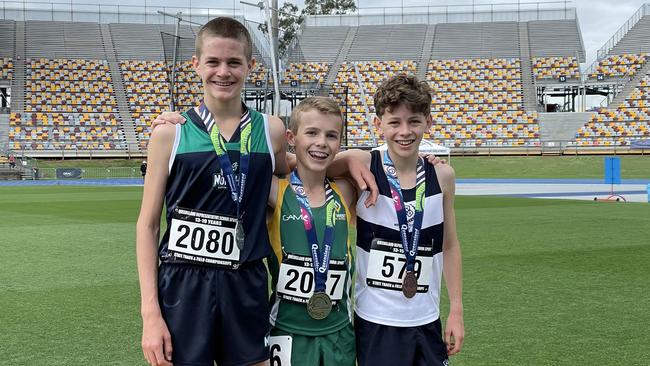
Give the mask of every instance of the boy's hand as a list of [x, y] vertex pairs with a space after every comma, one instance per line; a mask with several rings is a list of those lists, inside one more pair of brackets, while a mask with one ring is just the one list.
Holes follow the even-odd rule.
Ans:
[[153, 130], [156, 126], [168, 123], [173, 124], [185, 124], [185, 118], [183, 118], [179, 112], [171, 112], [167, 111], [157, 116], [154, 120], [151, 125], [151, 130]]
[[373, 206], [376, 202], [379, 193], [375, 178], [367, 166], [355, 159], [351, 159], [349, 162], [349, 173], [352, 178], [361, 191], [368, 190], [370, 194], [364, 203], [367, 208]]
[[426, 160], [429, 164], [434, 165], [434, 166], [438, 164], [447, 164], [447, 160], [446, 159], [442, 159], [433, 154], [420, 154], [420, 158], [421, 157]]
[[445, 327], [444, 336], [444, 341], [447, 347], [447, 352], [449, 356], [454, 355], [460, 352], [464, 341], [464, 327], [462, 315], [459, 315], [452, 312], [449, 316]]
[[145, 358], [150, 365], [155, 366], [173, 366], [172, 359], [172, 345], [170, 333], [162, 317], [160, 315], [143, 319], [143, 324], [142, 347]]

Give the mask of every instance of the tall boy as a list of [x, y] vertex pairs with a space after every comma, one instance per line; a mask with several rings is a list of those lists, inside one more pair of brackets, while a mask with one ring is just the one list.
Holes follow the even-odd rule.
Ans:
[[272, 278], [271, 347], [272, 357], [283, 365], [340, 366], [355, 366], [355, 343], [350, 298], [350, 290], [354, 263], [348, 235], [349, 224], [354, 220], [354, 213], [347, 207], [356, 200], [356, 192], [346, 180], [329, 181], [326, 177], [326, 171], [339, 149], [343, 126], [341, 113], [337, 102], [330, 98], [320, 97], [309, 97], [301, 102], [292, 112], [287, 137], [290, 145], [294, 146], [297, 162], [296, 169], [286, 178], [274, 178], [269, 199], [270, 211], [268, 225], [273, 253], [268, 263]]
[[[153, 365], [213, 365], [215, 361], [220, 365], [248, 365], [268, 360], [268, 317], [267, 272], [262, 259], [271, 253], [265, 222], [265, 211], [273, 173], [286, 173], [284, 126], [278, 118], [266, 116], [244, 106], [240, 96], [243, 85], [254, 64], [250, 34], [242, 24], [230, 18], [216, 18], [205, 24], [198, 33], [196, 40], [196, 52], [191, 61], [203, 84], [204, 95], [202, 104], [183, 113], [186, 123], [162, 125], [153, 130], [149, 145], [148, 170], [145, 180], [143, 199], [137, 226], [137, 257], [141, 291], [141, 309], [143, 321], [142, 347], [146, 360]], [[163, 202], [166, 206], [167, 229], [158, 246], [159, 226]]]
[[[380, 194], [375, 206], [369, 207], [357, 204], [357, 273], [355, 295], [355, 327], [359, 365], [447, 365], [449, 356], [460, 351], [464, 337], [460, 246], [456, 232], [454, 208], [455, 180], [453, 168], [446, 164], [426, 165], [418, 155], [419, 146], [425, 132], [431, 127], [432, 119], [430, 113], [431, 96], [429, 86], [412, 76], [397, 75], [384, 82], [377, 90], [374, 100], [376, 115], [374, 122], [385, 138], [388, 149], [384, 152], [376, 151], [371, 153], [355, 150], [342, 153], [343, 159], [356, 159], [367, 165], [375, 177]], [[441, 278], [443, 272], [450, 299], [450, 311], [443, 336], [441, 329], [439, 306]], [[362, 192], [359, 203], [366, 197]]]

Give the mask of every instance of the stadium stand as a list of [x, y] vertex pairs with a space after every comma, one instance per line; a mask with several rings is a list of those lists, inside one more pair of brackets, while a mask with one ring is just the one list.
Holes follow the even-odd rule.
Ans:
[[437, 24], [436, 27], [432, 59], [442, 59], [503, 58], [519, 57], [519, 40], [517, 22], [482, 22], [480, 23], [459, 23]]
[[650, 40], [647, 35], [650, 34], [650, 5], [645, 3], [624, 25], [597, 53], [601, 58], [590, 69], [588, 76], [590, 80], [605, 82], [612, 81], [622, 83], [623, 87], [607, 108], [602, 108], [590, 118], [588, 122], [575, 133], [575, 140], [569, 145], [583, 147], [620, 146], [630, 146], [633, 141], [638, 140], [650, 139], [650, 61]]
[[4, 80], [11, 81], [13, 77], [13, 60], [10, 58], [6, 57], [2, 57], [1, 59], [0, 57], [0, 80]]
[[650, 138], [650, 71], [643, 76], [640, 82], [633, 90], [631, 94], [615, 109], [609, 109], [603, 108], [593, 115], [589, 122], [579, 130], [576, 134], [575, 146], [629, 146], [634, 140]]
[[[353, 17], [339, 16], [326, 19], [329, 25], [304, 25], [282, 65], [280, 87], [289, 92], [304, 90], [331, 95], [339, 100], [348, 122], [347, 145], [369, 147], [382, 142], [370, 124], [374, 111], [372, 97], [379, 83], [397, 73], [415, 74], [429, 82], [433, 90], [432, 106], [434, 126], [426, 137], [439, 144], [457, 149], [497, 148], [540, 148], [541, 105], [537, 101], [536, 86], [556, 83], [563, 75], [570, 84], [578, 85], [582, 76], [578, 65], [586, 60], [579, 24], [574, 10], [556, 12], [533, 20], [528, 12], [521, 20], [512, 17], [513, 12], [493, 13], [488, 21], [483, 13], [469, 21], [454, 13], [453, 18], [423, 17], [411, 24], [367, 24]], [[174, 46], [174, 25], [51, 21], [4, 21], [0, 22], [0, 79], [12, 84], [12, 112], [9, 119], [9, 148], [45, 154], [62, 150], [126, 153], [144, 153], [149, 138], [148, 125], [155, 115], [170, 108], [171, 52]], [[616, 41], [586, 75], [593, 82], [597, 77], [625, 81], [630, 92], [620, 93], [615, 104], [598, 112], [575, 135], [574, 146], [626, 146], [636, 138], [647, 138], [649, 79], [650, 21], [647, 16], [641, 18], [621, 39]], [[193, 52], [197, 28], [181, 25], [178, 61], [174, 70], [173, 102], [178, 110], [196, 105], [201, 99], [200, 81], [189, 61]], [[258, 61], [247, 82], [246, 88], [267, 98], [271, 81], [268, 58], [258, 38], [252, 53]], [[400, 23], [395, 16], [390, 22]]]
[[539, 57], [533, 58], [533, 68], [536, 79], [558, 79], [562, 76], [564, 76], [568, 79], [580, 79], [580, 74], [578, 62], [575, 57], [557, 56], [559, 57]]
[[432, 109], [434, 124], [430, 136], [434, 142], [448, 147], [517, 146], [539, 146], [539, 129], [535, 112], [526, 113], [523, 109], [520, 60], [516, 58], [509, 59], [474, 59], [434, 60], [429, 63], [427, 77], [433, 91]]

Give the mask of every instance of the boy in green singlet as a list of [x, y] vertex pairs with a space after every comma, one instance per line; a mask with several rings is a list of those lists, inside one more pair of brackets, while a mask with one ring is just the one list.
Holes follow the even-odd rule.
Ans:
[[271, 361], [283, 365], [355, 365], [355, 344], [350, 297], [351, 282], [354, 266], [348, 232], [350, 222], [354, 222], [354, 213], [349, 204], [356, 202], [356, 190], [346, 180], [327, 180], [326, 171], [339, 149], [343, 127], [342, 117], [338, 104], [333, 99], [324, 97], [311, 97], [302, 101], [292, 112], [287, 137], [290, 145], [294, 146], [297, 162], [296, 169], [286, 178], [273, 178], [269, 199], [268, 229], [273, 252], [268, 262], [272, 278], [271, 317]]

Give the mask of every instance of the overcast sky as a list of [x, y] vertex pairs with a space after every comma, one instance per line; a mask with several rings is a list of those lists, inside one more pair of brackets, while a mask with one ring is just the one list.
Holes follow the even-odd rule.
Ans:
[[[620, 27], [641, 7], [644, 2], [650, 2], [650, 0], [576, 0], [568, 2], [570, 6], [576, 7], [587, 56], [588, 66], [595, 59], [596, 51], [605, 44]], [[407, 6], [473, 5], [507, 3], [514, 3], [518, 0], [444, 0], [440, 1], [426, 0], [355, 0], [359, 8], [402, 5]], [[129, 5], [168, 6], [215, 8], [235, 8], [242, 9], [242, 5], [236, 0], [130, 0], [113, 0], [110, 4]], [[247, 18], [259, 18], [261, 12], [249, 6], [244, 6], [243, 11]], [[95, 4], [101, 3], [106, 4], [105, 0], [72, 0], [76, 3]], [[305, 0], [293, 0], [292, 3], [302, 6]], [[530, 3], [535, 0], [520, 0], [523, 3]], [[286, 1], [278, 0], [280, 6]], [[259, 0], [247, 0], [254, 3]], [[59, 0], [53, 2], [64, 2]]]

